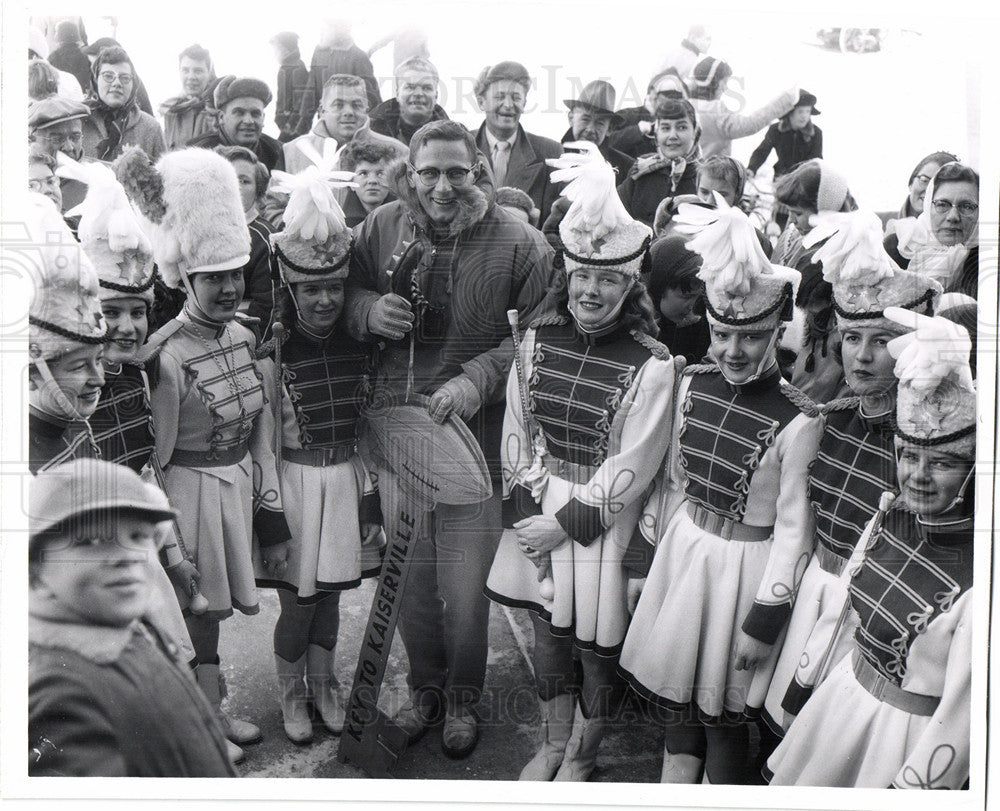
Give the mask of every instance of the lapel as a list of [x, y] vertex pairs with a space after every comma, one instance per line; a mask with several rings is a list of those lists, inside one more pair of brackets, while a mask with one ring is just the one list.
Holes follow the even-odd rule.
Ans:
[[522, 126], [518, 125], [518, 137], [512, 150], [507, 172], [506, 185], [526, 190], [533, 187], [540, 173], [544, 173], [546, 169], [544, 162], [536, 154]]

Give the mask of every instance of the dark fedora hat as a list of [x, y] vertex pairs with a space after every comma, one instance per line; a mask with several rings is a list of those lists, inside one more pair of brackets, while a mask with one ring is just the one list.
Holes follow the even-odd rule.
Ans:
[[811, 115], [819, 115], [820, 111], [815, 106], [817, 101], [817, 97], [807, 91], [800, 89], [799, 97], [795, 105], [796, 108], [801, 107], [811, 107]]
[[609, 82], [602, 80], [596, 80], [589, 83], [582, 88], [577, 99], [565, 99], [564, 104], [571, 110], [575, 107], [583, 107], [597, 113], [611, 116], [614, 123], [623, 124], [625, 120], [614, 111], [616, 96], [615, 88]]

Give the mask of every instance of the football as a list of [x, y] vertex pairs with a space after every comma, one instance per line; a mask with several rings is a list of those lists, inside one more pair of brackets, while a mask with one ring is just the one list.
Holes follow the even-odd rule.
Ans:
[[433, 421], [426, 408], [427, 397], [412, 394], [409, 402], [370, 407], [364, 412], [368, 438], [374, 452], [381, 456], [398, 478], [400, 485], [409, 497], [428, 510], [438, 503], [457, 505], [478, 503], [492, 496], [492, 487], [486, 463], [480, 447], [465, 423], [452, 414], [440, 425]]

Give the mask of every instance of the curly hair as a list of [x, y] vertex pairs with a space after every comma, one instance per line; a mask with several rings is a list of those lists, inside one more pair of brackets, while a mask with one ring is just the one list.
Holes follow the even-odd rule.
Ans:
[[[629, 330], [638, 330], [654, 338], [659, 334], [655, 308], [644, 282], [637, 279], [626, 296], [620, 311], [619, 323]], [[547, 290], [543, 310], [572, 318], [568, 308], [568, 273], [555, 273], [552, 285]]]

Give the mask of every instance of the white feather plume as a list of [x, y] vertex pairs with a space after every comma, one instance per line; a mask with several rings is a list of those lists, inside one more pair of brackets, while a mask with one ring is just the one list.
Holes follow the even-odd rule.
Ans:
[[616, 191], [614, 169], [601, 154], [597, 145], [590, 142], [580, 141], [565, 144], [567, 148], [581, 150], [577, 152], [565, 152], [558, 158], [546, 159], [546, 163], [555, 169], [551, 174], [552, 183], [567, 183], [561, 194], [572, 202], [560, 226], [560, 230], [564, 243], [578, 252], [593, 253], [595, 244], [620, 225], [633, 222]]
[[803, 237], [802, 244], [808, 249], [826, 240], [814, 253], [814, 260], [822, 263], [824, 280], [832, 284], [859, 282], [872, 285], [892, 276], [898, 269], [884, 249], [882, 241], [883, 229], [878, 216], [871, 211], [840, 212], [822, 211], [812, 217], [813, 229]]
[[681, 203], [673, 221], [678, 232], [691, 235], [686, 247], [702, 256], [702, 267], [697, 275], [708, 285], [733, 297], [744, 297], [750, 294], [752, 279], [764, 272], [770, 272], [770, 264], [760, 245], [754, 228], [742, 210], [729, 206], [721, 196], [716, 193], [716, 208], [712, 209], [688, 203]]
[[127, 197], [124, 189], [109, 166], [96, 162], [80, 163], [59, 152], [56, 175], [86, 184], [88, 188], [87, 196], [79, 205], [66, 212], [66, 216], [81, 216], [77, 234], [83, 244], [106, 238], [111, 251], [117, 253], [138, 249], [151, 254], [151, 245]]
[[356, 187], [352, 172], [336, 171], [313, 165], [296, 174], [291, 174], [281, 171], [272, 171], [271, 190], [289, 194], [288, 203], [283, 214], [284, 232], [302, 239], [322, 244], [332, 236], [347, 230], [345, 215], [333, 195], [333, 188]]
[[946, 377], [953, 375], [959, 386], [971, 392], [975, 391], [969, 360], [972, 345], [969, 334], [965, 328], [941, 316], [930, 317], [914, 311], [898, 307], [887, 307], [884, 312], [887, 318], [913, 330], [887, 342], [888, 352], [896, 359], [894, 372], [900, 383], [924, 394], [932, 393]]

